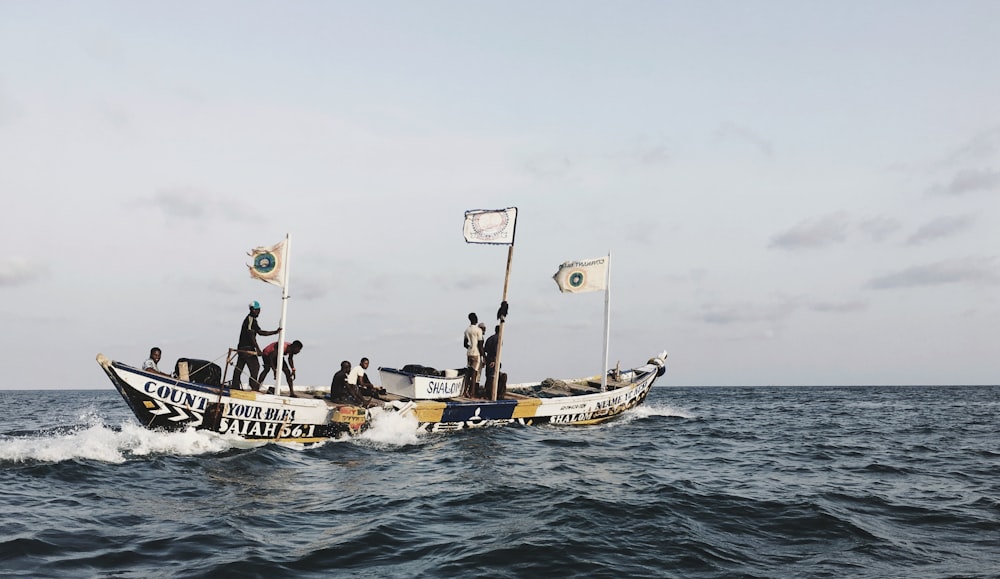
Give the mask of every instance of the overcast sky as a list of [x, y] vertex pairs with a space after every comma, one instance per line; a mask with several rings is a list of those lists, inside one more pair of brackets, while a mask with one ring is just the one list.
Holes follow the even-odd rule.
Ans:
[[610, 363], [632, 368], [665, 348], [671, 355], [662, 385], [998, 384], [1000, 370], [1000, 3], [994, 1], [698, 2], [649, 1], [77, 2], [1, 0], [0, 5], [0, 185], [3, 201], [0, 265], [0, 349], [7, 354], [0, 389], [111, 388], [94, 360], [96, 353], [139, 366], [153, 344], [164, 348], [162, 368], [182, 357], [220, 360], [235, 343], [250, 299], [262, 302], [261, 326], [278, 327], [281, 289], [249, 278], [247, 251], [292, 235], [287, 335], [306, 344], [297, 361], [299, 383], [328, 384], [341, 359], [372, 358], [372, 368], [418, 363], [439, 368], [464, 366], [462, 335], [471, 310], [492, 326], [503, 288], [507, 247], [465, 244], [462, 217], [467, 209], [519, 207], [503, 358], [511, 382], [593, 375], [602, 367], [603, 294], [560, 294], [552, 278], [561, 262], [612, 254]]

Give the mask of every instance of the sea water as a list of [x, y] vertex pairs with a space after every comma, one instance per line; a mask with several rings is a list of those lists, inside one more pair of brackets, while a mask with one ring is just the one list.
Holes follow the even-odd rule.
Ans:
[[114, 390], [0, 391], [3, 418], [0, 428], [0, 575], [37, 577], [998, 577], [1000, 566], [1000, 387], [933, 387], [654, 388], [644, 405], [605, 425], [490, 428], [439, 434], [420, 433], [411, 418], [386, 416], [360, 438], [306, 447], [245, 442], [203, 432], [161, 433], [142, 429]]

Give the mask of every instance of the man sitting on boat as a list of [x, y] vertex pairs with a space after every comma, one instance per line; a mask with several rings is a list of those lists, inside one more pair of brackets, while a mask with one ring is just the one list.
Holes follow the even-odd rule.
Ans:
[[330, 397], [332, 401], [363, 406], [365, 401], [357, 386], [348, 381], [351, 373], [351, 363], [345, 360], [341, 362], [340, 370], [335, 373], [331, 385]]
[[[283, 373], [289, 388], [289, 395], [292, 397], [297, 397], [293, 389], [293, 383], [295, 376], [294, 356], [302, 351], [303, 345], [301, 341], [296, 340], [290, 343], [284, 342], [284, 351], [287, 355], [287, 361], [282, 364]], [[263, 349], [262, 353], [263, 359], [263, 369], [258, 378], [257, 382], [262, 384], [269, 371], [273, 371], [276, 377], [278, 356], [278, 342], [273, 342]]]
[[158, 363], [161, 359], [162, 353], [160, 347], [153, 347], [150, 351], [149, 358], [142, 365], [142, 369], [146, 371], [168, 377], [170, 377], [170, 375], [163, 372], [158, 369]]
[[377, 399], [379, 394], [386, 394], [385, 388], [376, 388], [368, 378], [366, 371], [370, 363], [368, 357], [363, 357], [360, 361], [358, 365], [353, 367], [348, 377], [348, 383], [356, 385], [360, 393], [364, 396]]

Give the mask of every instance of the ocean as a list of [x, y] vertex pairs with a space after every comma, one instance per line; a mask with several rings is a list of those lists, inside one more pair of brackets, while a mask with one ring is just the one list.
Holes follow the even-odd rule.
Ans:
[[3, 419], [0, 423], [0, 575], [16, 577], [492, 577], [1000, 577], [1000, 387], [736, 387], [694, 388], [655, 386], [644, 405], [605, 425], [513, 427], [418, 435], [414, 423], [398, 418], [379, 423], [359, 439], [302, 447], [240, 442], [201, 432], [166, 433], [143, 430], [114, 390], [0, 391]]

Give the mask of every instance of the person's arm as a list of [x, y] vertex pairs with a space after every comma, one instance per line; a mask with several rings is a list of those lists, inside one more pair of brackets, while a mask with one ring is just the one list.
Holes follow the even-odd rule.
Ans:
[[348, 390], [353, 400], [359, 405], [364, 405], [364, 399], [359, 390], [357, 385], [348, 383]]
[[265, 331], [260, 328], [258, 320], [254, 317], [252, 324], [252, 329], [255, 334], [263, 336], [269, 336], [278, 334], [282, 328], [280, 327], [273, 331]]

